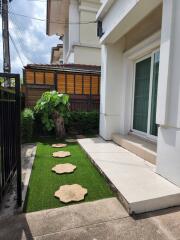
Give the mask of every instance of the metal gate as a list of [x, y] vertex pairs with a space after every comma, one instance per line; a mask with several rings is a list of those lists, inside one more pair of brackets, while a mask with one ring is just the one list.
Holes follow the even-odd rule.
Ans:
[[20, 121], [21, 117], [20, 116], [21, 112], [20, 93], [20, 78], [19, 74], [8, 74], [0, 73], [0, 203], [1, 205], [2, 198], [6, 190], [11, 182], [16, 171], [17, 175], [17, 203], [19, 207], [22, 201], [21, 192], [21, 136]]

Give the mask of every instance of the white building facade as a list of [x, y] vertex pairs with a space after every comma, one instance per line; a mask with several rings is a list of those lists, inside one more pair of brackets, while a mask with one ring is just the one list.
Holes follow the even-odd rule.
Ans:
[[100, 6], [100, 0], [62, 0], [60, 1], [48, 0], [47, 15], [47, 34], [50, 35], [56, 34], [63, 37], [63, 49], [64, 63], [86, 64], [89, 65], [100, 65], [101, 57], [101, 53], [99, 41], [96, 33], [97, 31], [96, 15], [98, 10]]
[[100, 129], [100, 135], [107, 140], [111, 140], [114, 133], [119, 133], [125, 135], [132, 133], [148, 141], [157, 142], [157, 149], [156, 172], [178, 186], [180, 186], [180, 76], [180, 0], [175, 0], [104, 0], [97, 14], [97, 20], [102, 22], [102, 30], [103, 34], [100, 38], [100, 42], [102, 46], [101, 55], [102, 72], [101, 83]]

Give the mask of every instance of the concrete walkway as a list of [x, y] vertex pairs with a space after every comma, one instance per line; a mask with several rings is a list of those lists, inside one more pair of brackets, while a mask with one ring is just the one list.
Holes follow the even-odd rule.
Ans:
[[16, 198], [17, 200], [16, 193], [16, 181], [17, 183], [16, 175], [15, 175], [11, 184], [3, 199], [2, 205], [0, 211], [0, 219], [6, 216], [11, 216], [15, 214], [17, 212], [22, 212], [23, 207], [27, 190], [31, 173], [32, 168], [36, 152], [36, 145], [34, 144], [23, 144], [21, 148], [22, 171], [22, 206], [21, 208], [17, 208], [16, 205]]
[[116, 198], [111, 198], [87, 203], [77, 204], [65, 207], [54, 209], [41, 211], [27, 214], [23, 214], [6, 218], [0, 221], [0, 240], [65, 240], [137, 240], [176, 240], [180, 239], [180, 209], [178, 208], [171, 209], [144, 215], [139, 215], [138, 218], [134, 218], [130, 217]]
[[100, 170], [109, 180], [114, 186], [118, 190], [119, 196], [127, 210], [130, 214], [135, 213], [141, 213], [165, 208], [180, 205], [180, 188], [166, 180], [155, 172], [155, 166], [149, 163], [143, 159], [110, 141], [105, 141], [101, 138], [89, 138], [85, 139], [79, 139], [78, 141], [81, 146], [86, 152], [95, 164]]

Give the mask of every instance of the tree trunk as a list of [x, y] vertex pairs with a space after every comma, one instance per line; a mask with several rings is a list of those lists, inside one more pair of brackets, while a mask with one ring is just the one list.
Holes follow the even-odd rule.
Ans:
[[57, 111], [53, 113], [53, 117], [55, 125], [56, 136], [57, 138], [61, 138], [65, 137], [65, 132], [64, 119]]

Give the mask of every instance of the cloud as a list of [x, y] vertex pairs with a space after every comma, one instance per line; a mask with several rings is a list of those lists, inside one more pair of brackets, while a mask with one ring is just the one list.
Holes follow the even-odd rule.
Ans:
[[[17, 0], [13, 0], [9, 6], [9, 10], [10, 16], [9, 18], [10, 22], [9, 27], [10, 33], [14, 41], [22, 59], [24, 65], [31, 63], [49, 63], [50, 61], [51, 48], [59, 43], [59, 40], [57, 36], [46, 36], [46, 21], [41, 21], [35, 20], [13, 14], [13, 13], [17, 13], [33, 17], [42, 19], [46, 19], [46, 1], [40, 2], [41, 1]], [[16, 72], [22, 73], [22, 64], [18, 56], [14, 46], [11, 41], [10, 45], [11, 57], [11, 64], [12, 72], [18, 73]], [[3, 67], [2, 63], [3, 57], [2, 38], [0, 41], [0, 71], [2, 71]], [[0, 29], [0, 35], [2, 32]]]

